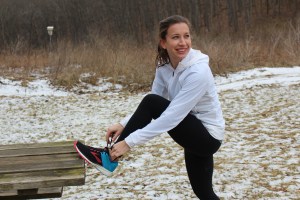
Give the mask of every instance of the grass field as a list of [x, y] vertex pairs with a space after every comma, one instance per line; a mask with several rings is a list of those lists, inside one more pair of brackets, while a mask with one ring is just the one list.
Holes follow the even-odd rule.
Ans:
[[[295, 200], [300, 198], [300, 157], [300, 122], [299, 118], [300, 98], [299, 88], [300, 84], [300, 67], [292, 68], [263, 68], [231, 74], [226, 77], [216, 77], [216, 82], [226, 122], [226, 136], [221, 148], [215, 155], [214, 188], [217, 194], [223, 199], [229, 200], [233, 199], [250, 200], [256, 199], [281, 200], [291, 199]], [[80, 139], [91, 145], [98, 146], [105, 146], [104, 137], [107, 126], [120, 120], [125, 116], [133, 111], [145, 93], [132, 94], [117, 88], [103, 89], [104, 83], [97, 88], [86, 85], [76, 89], [72, 92], [64, 91], [59, 91], [55, 88], [48, 86], [46, 81], [34, 82], [22, 87], [22, 82], [0, 79], [0, 111], [1, 131], [0, 138], [1, 144], [55, 141]], [[83, 187], [65, 187], [62, 199], [157, 199], [161, 200], [170, 199], [196, 199], [190, 187], [185, 168], [182, 148], [174, 143], [168, 134], [164, 133], [143, 146], [135, 147], [120, 163], [118, 173], [111, 178], [107, 178], [100, 174], [93, 168], [87, 167], [86, 183]]]
[[[111, 39], [101, 37], [95, 34], [89, 35], [89, 40], [74, 44], [68, 40], [63, 39], [56, 42], [51, 49], [47, 48], [38, 48], [34, 49], [27, 47], [24, 41], [19, 41], [7, 47], [3, 47], [0, 52], [0, 76], [21, 80], [25, 83], [35, 78], [31, 75], [37, 73], [42, 75], [48, 77], [52, 84], [69, 89], [75, 87], [82, 81], [91, 84], [95, 84], [98, 78], [110, 78], [110, 82], [115, 83], [120, 83], [130, 91], [135, 91], [143, 89], [148, 89], [154, 76], [157, 41], [150, 40], [142, 44], [125, 37], [115, 37]], [[209, 55], [210, 59], [210, 66], [214, 74], [218, 75], [222, 75], [243, 70], [266, 66], [270, 67], [293, 66], [300, 65], [300, 20], [272, 20], [269, 22], [261, 22], [256, 24], [252, 28], [238, 32], [205, 32], [198, 35], [192, 35], [193, 47], [200, 50], [204, 53]], [[82, 78], [81, 75], [89, 72], [90, 76]]]

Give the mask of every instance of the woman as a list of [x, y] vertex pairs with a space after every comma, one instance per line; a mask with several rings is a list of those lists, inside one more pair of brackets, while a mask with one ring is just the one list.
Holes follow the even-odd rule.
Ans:
[[188, 20], [181, 16], [176, 15], [166, 18], [160, 22], [160, 38], [156, 61], [157, 67], [151, 93], [145, 96], [134, 113], [120, 122], [109, 127], [106, 136], [107, 141], [116, 142], [111, 149], [107, 148], [101, 149], [84, 145], [77, 141], [75, 143], [75, 147], [81, 156], [98, 169], [107, 175], [111, 175], [118, 163], [114, 160], [129, 151], [132, 147], [146, 143], [146, 142], [164, 132], [168, 132], [175, 142], [176, 142], [184, 148], [184, 153], [186, 166], [190, 182], [193, 190], [199, 199], [219, 199], [213, 190], [212, 186], [213, 164], [213, 155], [219, 148], [223, 139], [225, 130], [225, 125], [220, 104], [216, 90], [212, 73], [208, 64], [209, 60], [208, 56], [198, 51], [191, 48], [192, 43], [191, 41], [190, 24]]

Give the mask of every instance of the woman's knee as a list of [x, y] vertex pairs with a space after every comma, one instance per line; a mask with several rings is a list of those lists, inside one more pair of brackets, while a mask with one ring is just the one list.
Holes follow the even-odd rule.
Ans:
[[164, 98], [160, 96], [155, 94], [148, 94], [145, 96], [144, 97], [142, 101], [146, 102], [151, 103], [154, 101], [156, 101], [161, 98]]
[[146, 110], [148, 110], [152, 117], [155, 119], [160, 116], [163, 111], [167, 108], [170, 102], [166, 99], [158, 95], [154, 94], [147, 94], [143, 99], [140, 104], [139, 107], [139, 109]]
[[166, 99], [158, 95], [154, 94], [148, 94], [143, 98], [141, 103], [144, 104], [153, 106], [158, 105], [162, 105], [169, 104], [169, 101]]

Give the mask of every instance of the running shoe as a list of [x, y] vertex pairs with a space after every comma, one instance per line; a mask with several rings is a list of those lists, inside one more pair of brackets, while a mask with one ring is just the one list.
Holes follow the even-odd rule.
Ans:
[[118, 165], [118, 161], [111, 161], [109, 153], [109, 149], [108, 147], [102, 148], [96, 148], [82, 144], [80, 141], [74, 141], [74, 146], [79, 155], [87, 162], [93, 166], [99, 171], [103, 174], [107, 176], [112, 176], [114, 172]]

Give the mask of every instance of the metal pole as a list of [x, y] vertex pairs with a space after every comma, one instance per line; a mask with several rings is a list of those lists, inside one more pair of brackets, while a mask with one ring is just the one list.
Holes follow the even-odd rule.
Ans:
[[51, 39], [52, 35], [48, 36], [50, 37], [50, 52], [52, 49], [52, 40]]

